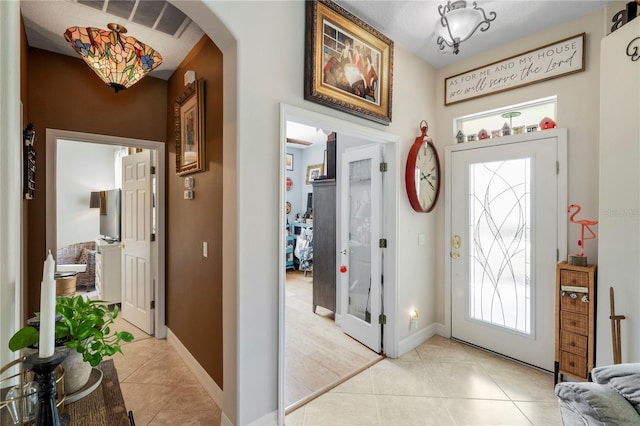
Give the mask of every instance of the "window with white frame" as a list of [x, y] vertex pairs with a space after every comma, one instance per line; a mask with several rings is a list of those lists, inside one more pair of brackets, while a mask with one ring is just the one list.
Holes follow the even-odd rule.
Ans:
[[459, 117], [454, 120], [454, 139], [461, 131], [464, 142], [478, 140], [480, 131], [485, 130], [489, 138], [505, 136], [504, 128], [508, 128], [511, 135], [531, 131], [540, 130], [540, 122], [545, 118], [549, 118], [556, 121], [557, 101], [557, 97], [554, 96], [492, 110]]

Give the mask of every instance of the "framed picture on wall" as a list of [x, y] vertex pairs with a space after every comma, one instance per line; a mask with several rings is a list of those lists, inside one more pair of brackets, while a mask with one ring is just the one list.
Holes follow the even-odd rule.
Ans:
[[174, 109], [176, 146], [176, 174], [183, 175], [205, 170], [204, 135], [204, 80], [198, 80], [189, 84], [182, 95], [176, 99]]
[[304, 98], [354, 115], [387, 125], [391, 122], [392, 110], [393, 41], [368, 24], [329, 0], [306, 1], [305, 61], [304, 74]]
[[286, 168], [287, 171], [293, 171], [294, 169], [294, 158], [293, 154], [291, 154], [287, 153], [286, 156], [285, 160]]
[[322, 175], [323, 164], [317, 164], [315, 165], [309, 165], [307, 168], [306, 181], [306, 185], [310, 185], [313, 181]]

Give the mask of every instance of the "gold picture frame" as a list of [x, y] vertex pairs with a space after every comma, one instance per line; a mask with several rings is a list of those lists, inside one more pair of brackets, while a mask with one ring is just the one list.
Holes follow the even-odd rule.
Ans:
[[204, 100], [204, 81], [200, 79], [189, 84], [186, 88], [184, 93], [176, 100], [174, 108], [176, 144], [176, 173], [179, 175], [185, 175], [196, 172], [205, 170], [205, 163]]
[[306, 1], [306, 10], [304, 94], [305, 99], [383, 124], [388, 125], [392, 118], [392, 100], [393, 54], [394, 45], [393, 41], [363, 21], [329, 0]]
[[306, 181], [305, 180], [306, 185], [311, 185], [312, 182], [323, 174], [323, 164], [314, 164], [316, 165], [311, 165], [307, 166]]

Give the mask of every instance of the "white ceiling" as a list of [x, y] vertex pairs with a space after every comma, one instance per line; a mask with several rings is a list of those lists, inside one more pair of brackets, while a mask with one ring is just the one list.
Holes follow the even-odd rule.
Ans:
[[[461, 44], [459, 54], [454, 56], [448, 48], [441, 52], [436, 43], [435, 29], [439, 22], [438, 6], [444, 4], [446, 0], [336, 0], [337, 3], [393, 40], [395, 44], [415, 54], [436, 68], [442, 67], [531, 34], [593, 12], [606, 4], [607, 0], [571, 0], [559, 1], [541, 0], [477, 1], [487, 14], [493, 10], [497, 15], [488, 31], [475, 33], [471, 39]], [[21, 8], [28, 42], [30, 46], [71, 56], [78, 56], [64, 39], [63, 34], [68, 27], [77, 26], [105, 28], [111, 22], [122, 24], [128, 29], [128, 34], [151, 46], [163, 56], [163, 63], [149, 75], [167, 80], [193, 46], [203, 35], [202, 30], [188, 19], [175, 37], [139, 24], [131, 20], [135, 15], [135, 9], [129, 17], [124, 18], [107, 13], [107, 9], [116, 6], [117, 0], [21, 0]], [[319, 139], [326, 141], [323, 131], [305, 126], [295, 126], [287, 136], [313, 142]], [[142, 7], [139, 2], [149, 0], [127, 0], [119, 4], [135, 3], [135, 8]], [[175, 9], [171, 4], [164, 6], [165, 0], [151, 0], [153, 4]], [[82, 2], [98, 4], [102, 10], [82, 4]], [[469, 1], [469, 8], [474, 3]]]
[[[487, 15], [493, 11], [497, 16], [486, 32], [477, 31], [469, 40], [461, 43], [459, 55], [452, 54], [450, 49], [441, 50], [436, 42], [435, 28], [440, 25], [440, 16], [437, 6], [446, 4], [446, 0], [435, 1], [431, 0], [384, 0], [376, 1], [354, 0], [335, 0], [336, 3], [366, 22], [391, 39], [398, 45], [420, 57], [437, 69], [453, 63], [545, 29], [593, 12], [603, 7], [608, 0], [567, 0], [561, 1], [539, 0], [511, 0], [507, 1], [485, 0], [476, 0], [477, 6], [484, 9]], [[466, 7], [472, 7], [474, 0], [469, 0]]]

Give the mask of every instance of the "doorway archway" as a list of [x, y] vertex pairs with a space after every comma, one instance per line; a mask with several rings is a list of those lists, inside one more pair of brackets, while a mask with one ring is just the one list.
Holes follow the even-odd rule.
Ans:
[[[285, 104], [280, 104], [280, 156], [279, 179], [279, 235], [285, 235], [286, 219], [285, 205], [286, 197], [285, 183], [286, 137], [286, 123], [290, 121], [333, 131], [340, 135], [369, 141], [376, 144], [384, 145], [386, 161], [389, 165], [389, 171], [386, 175], [383, 190], [389, 194], [389, 201], [385, 206], [383, 227], [388, 244], [383, 260], [384, 282], [383, 297], [387, 321], [383, 335], [384, 353], [395, 358], [398, 354], [397, 315], [397, 272], [396, 268], [398, 252], [398, 230], [397, 221], [398, 213], [397, 188], [398, 184], [396, 171], [400, 168], [398, 148], [399, 136], [365, 127], [351, 122], [334, 118], [311, 111]], [[285, 361], [285, 299], [286, 301], [285, 239], [281, 238], [279, 243], [279, 378], [278, 412], [281, 417], [280, 424], [284, 424], [285, 394], [284, 389], [286, 385], [284, 381]], [[341, 307], [337, 307], [336, 320], [339, 316]]]
[[165, 264], [165, 237], [164, 233], [166, 212], [165, 203], [165, 181], [166, 177], [165, 168], [165, 144], [161, 142], [102, 135], [54, 129], [47, 129], [46, 136], [46, 206], [47, 210], [46, 221], [46, 246], [55, 250], [57, 246], [56, 170], [58, 141], [62, 140], [141, 148], [153, 150], [157, 159], [156, 170], [157, 187], [156, 192], [157, 232], [156, 236], [157, 246], [157, 256], [154, 260], [156, 267], [156, 276], [154, 292], [156, 296], [156, 306], [154, 314], [155, 332], [155, 338], [166, 338], [167, 332], [165, 320], [165, 270], [156, 266]]

